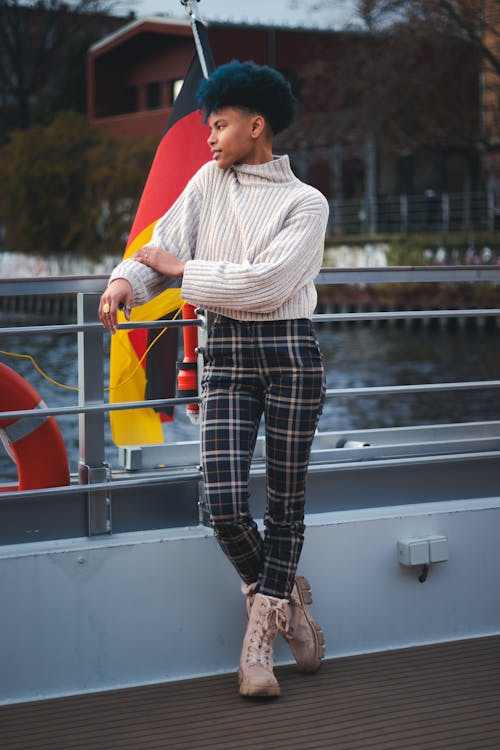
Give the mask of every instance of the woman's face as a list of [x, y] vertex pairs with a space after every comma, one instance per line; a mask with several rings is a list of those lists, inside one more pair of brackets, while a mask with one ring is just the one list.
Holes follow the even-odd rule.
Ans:
[[229, 167], [236, 163], [254, 164], [260, 162], [260, 155], [259, 138], [262, 134], [265, 127], [264, 118], [260, 115], [233, 107], [225, 107], [215, 112], [212, 112], [208, 119], [210, 134], [208, 141], [214, 160], [219, 168], [224, 169]]

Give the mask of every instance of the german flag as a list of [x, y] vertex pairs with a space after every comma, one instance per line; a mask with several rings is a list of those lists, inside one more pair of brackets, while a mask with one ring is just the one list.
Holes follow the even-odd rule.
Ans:
[[[198, 50], [192, 61], [153, 161], [132, 227], [123, 259], [131, 257], [138, 249], [151, 240], [155, 224], [175, 201], [196, 171], [211, 158], [207, 141], [209, 132], [196, 103], [196, 93], [203, 78], [203, 69], [210, 74], [215, 68], [205, 29], [201, 21], [191, 19]], [[111, 339], [110, 371], [110, 401], [114, 403], [175, 397], [175, 374], [177, 354], [177, 329], [169, 328], [159, 339], [138, 367], [151, 339], [158, 334], [157, 330], [138, 329], [131, 331], [118, 331]], [[163, 410], [163, 414], [151, 408], [143, 408], [132, 411], [124, 410], [110, 412], [112, 438], [117, 445], [130, 445], [163, 443], [161, 422], [173, 418], [173, 410]], [[146, 304], [132, 309], [131, 321], [155, 320], [171, 316], [182, 304], [179, 289], [169, 289]], [[119, 322], [124, 322], [124, 315], [119, 312]], [[204, 57], [204, 64], [199, 60], [202, 53]]]

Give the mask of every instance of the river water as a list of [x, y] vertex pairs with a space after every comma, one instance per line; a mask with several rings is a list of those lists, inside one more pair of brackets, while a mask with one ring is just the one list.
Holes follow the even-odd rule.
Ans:
[[[327, 367], [327, 383], [329, 388], [337, 388], [498, 379], [500, 371], [500, 351], [498, 345], [498, 329], [461, 327], [455, 330], [422, 326], [416, 328], [408, 323], [404, 326], [344, 325], [317, 324], [316, 329]], [[327, 399], [319, 427], [320, 431], [338, 431], [500, 419], [500, 389], [443, 393], [344, 397]], [[77, 355], [76, 334], [42, 334], [35, 337], [18, 335], [0, 336], [0, 349], [32, 355], [41, 368], [54, 379], [77, 388]], [[61, 389], [47, 382], [33, 367], [30, 361], [0, 354], [0, 361], [14, 368], [34, 386], [49, 406], [77, 405], [77, 392]], [[177, 407], [175, 422], [165, 425], [165, 440], [169, 442], [198, 439], [198, 429], [188, 421], [183, 407]], [[68, 449], [71, 472], [78, 471], [78, 416], [57, 417]], [[0, 444], [0, 482], [16, 480], [16, 468]], [[112, 443], [106, 414], [106, 459], [113, 467], [117, 467], [117, 447]], [[8, 320], [0, 317], [0, 326], [25, 325], [32, 322]], [[105, 353], [105, 382], [108, 377], [108, 357]]]

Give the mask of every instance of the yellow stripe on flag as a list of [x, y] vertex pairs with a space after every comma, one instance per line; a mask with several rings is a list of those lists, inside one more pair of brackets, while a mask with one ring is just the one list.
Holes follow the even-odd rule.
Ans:
[[[146, 391], [146, 377], [143, 365], [138, 365], [138, 357], [129, 337], [129, 332], [118, 330], [111, 339], [110, 366], [110, 402], [114, 403], [144, 400]], [[161, 416], [150, 407], [131, 410], [122, 410], [110, 412], [112, 440], [119, 446], [164, 443]], [[133, 308], [130, 315], [131, 321], [147, 321], [156, 320], [180, 308], [182, 302], [179, 288], [167, 290], [144, 305]], [[129, 258], [141, 247], [151, 241], [155, 221], [135, 238], [124, 254], [124, 259]], [[125, 322], [124, 313], [118, 312], [118, 322]]]

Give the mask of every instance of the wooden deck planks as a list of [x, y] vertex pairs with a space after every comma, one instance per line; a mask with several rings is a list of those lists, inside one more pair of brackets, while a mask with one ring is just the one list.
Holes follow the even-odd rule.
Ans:
[[235, 674], [0, 707], [0, 747], [5, 750], [270, 750], [285, 748], [295, 750], [476, 750], [500, 748], [500, 636], [328, 660], [316, 675], [301, 675], [292, 667], [278, 668], [277, 673], [282, 690], [280, 699], [268, 701], [242, 699], [238, 696]]

